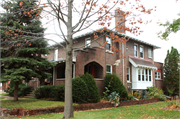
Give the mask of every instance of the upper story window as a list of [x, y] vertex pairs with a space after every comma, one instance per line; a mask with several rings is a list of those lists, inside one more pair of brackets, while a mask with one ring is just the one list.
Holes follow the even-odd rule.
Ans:
[[151, 51], [150, 47], [148, 50], [148, 57], [151, 58], [152, 58]]
[[58, 59], [58, 48], [56, 48], [54, 52], [54, 60], [57, 61]]
[[91, 45], [91, 39], [90, 38], [86, 38], [85, 41], [85, 48], [92, 46]]
[[140, 58], [144, 58], [144, 47], [142, 46], [140, 46]]
[[155, 72], [155, 78], [157, 79], [161, 79], [161, 72]]
[[107, 64], [106, 67], [106, 73], [111, 73], [112, 75], [112, 65]]
[[138, 57], [138, 45], [136, 44], [134, 44], [134, 56], [137, 57]]
[[77, 51], [74, 51], [74, 57], [78, 56], [77, 55]]
[[106, 45], [106, 51], [110, 50], [111, 48], [111, 44], [112, 46], [111, 41], [112, 40], [108, 37], [106, 37], [107, 44]]
[[128, 66], [127, 71], [127, 82], [130, 82], [130, 68]]

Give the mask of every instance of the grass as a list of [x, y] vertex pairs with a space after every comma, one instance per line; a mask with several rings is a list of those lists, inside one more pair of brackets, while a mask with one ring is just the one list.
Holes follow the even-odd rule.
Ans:
[[0, 97], [0, 99], [5, 99], [5, 97]]
[[7, 96], [9, 95], [7, 94], [0, 94], [0, 95]]
[[[132, 106], [122, 107], [108, 109], [104, 109], [88, 111], [84, 111], [76, 112], [74, 114], [74, 119], [79, 118], [77, 119], [82, 118], [116, 118], [179, 118], [179, 111], [172, 110], [159, 109], [166, 106], [167, 106], [167, 102], [157, 102], [159, 103], [155, 103], [140, 105], [136, 105]], [[47, 114], [34, 116], [24, 117], [20, 117], [23, 118], [33, 119], [36, 118], [53, 119], [58, 119], [63, 117], [63, 113], [60, 113], [56, 114]], [[20, 119], [19, 117], [18, 119]]]
[[15, 102], [12, 100], [1, 100], [1, 107], [4, 108], [12, 109], [13, 108], [17, 108], [32, 109], [42, 108], [53, 107], [60, 106], [64, 106], [64, 102], [56, 101], [49, 101], [37, 99], [19, 99], [19, 101]]

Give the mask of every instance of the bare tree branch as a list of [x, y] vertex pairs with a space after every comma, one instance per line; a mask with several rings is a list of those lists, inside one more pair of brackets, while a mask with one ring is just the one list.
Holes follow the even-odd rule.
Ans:
[[[84, 21], [82, 25], [81, 23], [81, 27], [77, 30], [72, 33], [74, 34], [80, 31], [84, 30], [88, 28], [96, 22], [100, 20], [102, 18], [107, 14], [108, 14], [110, 10], [114, 8], [114, 6], [119, 2], [117, 1], [106, 13], [94, 21], [89, 25], [87, 27], [83, 28], [82, 27], [84, 23]], [[84, 19], [84, 20], [85, 21], [87, 18]], [[82, 29], [81, 30], [81, 28], [82, 28]]]

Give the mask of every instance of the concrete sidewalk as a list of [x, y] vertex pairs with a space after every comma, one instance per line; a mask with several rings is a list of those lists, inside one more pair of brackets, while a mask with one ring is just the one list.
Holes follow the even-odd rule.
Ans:
[[[1, 90], [0, 89], [0, 94], [6, 94], [8, 95], [0, 95], [0, 97], [6, 97], [4, 99], [0, 99], [1, 100], [2, 100], [14, 99], [14, 97], [13, 96], [9, 96], [7, 93]], [[18, 99], [27, 99], [23, 97], [22, 97], [18, 97]]]

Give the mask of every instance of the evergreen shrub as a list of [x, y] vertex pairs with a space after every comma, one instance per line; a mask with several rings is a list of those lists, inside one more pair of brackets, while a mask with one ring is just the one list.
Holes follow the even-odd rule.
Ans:
[[88, 99], [88, 88], [85, 82], [82, 78], [78, 77], [77, 77], [73, 79], [72, 80], [72, 92], [73, 102], [78, 103], [86, 103]]
[[121, 100], [125, 100], [128, 99], [128, 93], [125, 87], [118, 76], [115, 74], [106, 74], [105, 79], [104, 77], [105, 87], [109, 87], [108, 86], [110, 83], [110, 87], [107, 89], [109, 90], [108, 94], [110, 94], [115, 91], [118, 93], [119, 93]]
[[94, 79], [92, 75], [87, 73], [81, 76], [81, 77], [85, 82], [88, 88], [88, 100], [91, 102], [95, 103], [100, 101], [100, 96], [98, 88]]
[[65, 86], [63, 85], [56, 85], [52, 86], [48, 85], [47, 86], [43, 86], [38, 88], [34, 91], [34, 94], [37, 99], [44, 98], [54, 98], [56, 100], [60, 101], [64, 101], [64, 96]]

